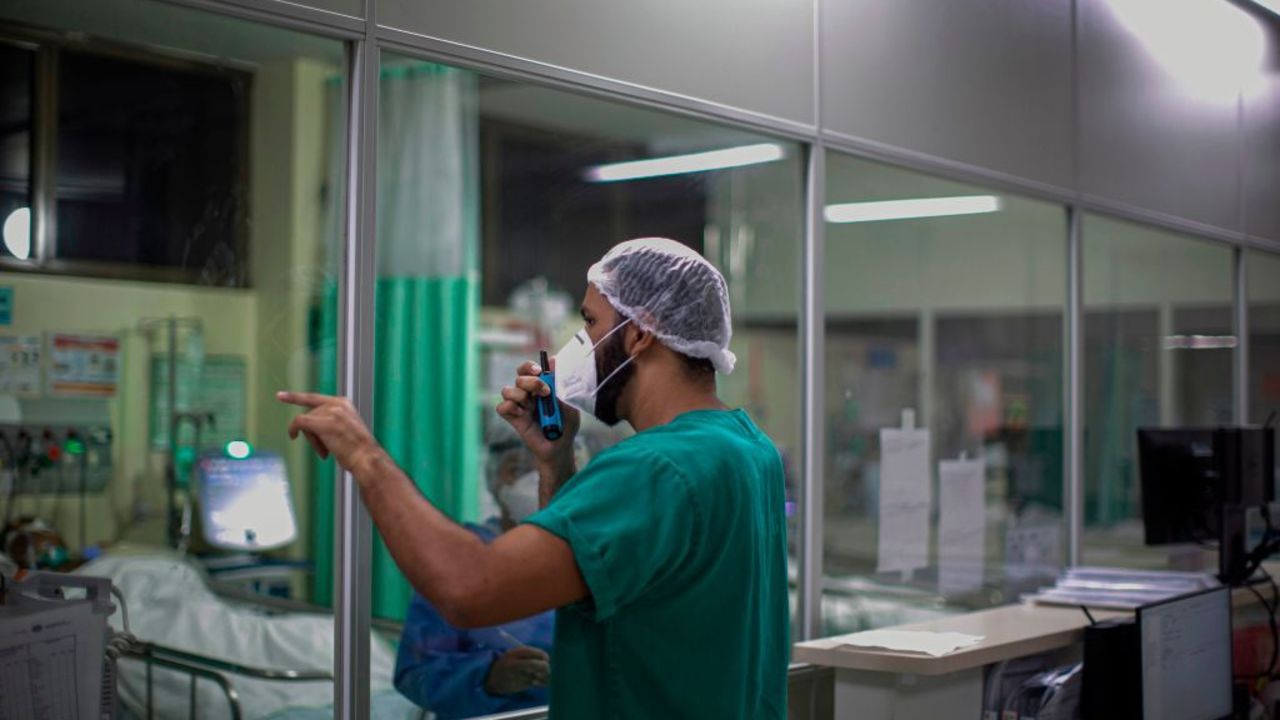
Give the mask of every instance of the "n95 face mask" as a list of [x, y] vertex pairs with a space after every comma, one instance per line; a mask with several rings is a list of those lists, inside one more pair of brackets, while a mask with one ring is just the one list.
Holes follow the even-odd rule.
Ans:
[[511, 485], [504, 485], [499, 488], [497, 494], [498, 501], [505, 509], [510, 519], [518, 524], [538, 510], [539, 500], [539, 475], [537, 471], [531, 471], [520, 475]]
[[577, 332], [555, 356], [556, 389], [559, 400], [595, 417], [596, 396], [600, 388], [631, 362], [633, 358], [629, 358], [605, 378], [603, 382], [597, 382], [596, 348], [629, 323], [629, 318], [614, 328], [598, 343], [592, 344], [585, 329]]

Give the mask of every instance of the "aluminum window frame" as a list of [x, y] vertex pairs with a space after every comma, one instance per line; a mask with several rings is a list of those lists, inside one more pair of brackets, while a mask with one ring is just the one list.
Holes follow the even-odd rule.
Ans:
[[61, 55], [66, 50], [215, 78], [233, 72], [249, 91], [235, 110], [238, 120], [234, 139], [237, 182], [247, 200], [252, 191], [250, 173], [253, 67], [172, 48], [117, 41], [77, 32], [69, 32], [14, 23], [0, 28], [0, 43], [32, 50], [36, 53], [31, 135], [30, 179], [32, 252], [29, 259], [0, 256], [0, 271], [42, 275], [181, 284], [237, 290], [251, 290], [254, 281], [247, 267], [250, 250], [250, 210], [247, 201], [236, 210], [234, 241], [236, 253], [246, 267], [241, 284], [208, 286], [201, 283], [201, 269], [58, 257], [57, 252], [57, 215], [58, 99], [61, 88]]
[[[374, 302], [376, 230], [374, 223], [377, 133], [376, 62], [384, 50], [625, 104], [652, 108], [771, 135], [799, 143], [807, 158], [803, 205], [806, 211], [800, 300], [801, 364], [806, 372], [795, 388], [802, 398], [803, 491], [801, 496], [804, 538], [800, 556], [800, 639], [810, 639], [821, 633], [821, 501], [823, 481], [822, 353], [825, 321], [820, 273], [823, 251], [825, 159], [828, 151], [879, 161], [943, 178], [972, 182], [1059, 204], [1070, 217], [1063, 245], [1068, 248], [1068, 297], [1065, 310], [1067, 340], [1064, 373], [1068, 444], [1065, 488], [1070, 538], [1067, 560], [1078, 562], [1083, 418], [1083, 381], [1080, 357], [1083, 335], [1080, 215], [1089, 212], [1214, 241], [1236, 248], [1234, 314], [1238, 327], [1247, 327], [1246, 277], [1250, 247], [1280, 254], [1280, 242], [1212, 226], [947, 159], [832, 132], [822, 127], [821, 93], [815, 93], [815, 125], [804, 124], [378, 25], [373, 0], [365, 0], [363, 19], [278, 0], [156, 0], [345, 41], [348, 55], [345, 80], [348, 89], [346, 231], [339, 288], [343, 316], [338, 340], [341, 360], [339, 388], [366, 418], [373, 416], [371, 318]], [[340, 651], [335, 666], [335, 715], [341, 718], [364, 718], [369, 707], [368, 660], [371, 523], [349, 476], [338, 475], [335, 590], [335, 640]], [[1248, 332], [1243, 332], [1237, 347], [1236, 373], [1247, 368]], [[1236, 408], [1247, 408], [1247, 381], [1236, 380]], [[820, 59], [820, 33], [815, 38], [815, 59]], [[815, 63], [815, 86], [823, 68]], [[815, 34], [821, 24], [815, 12]]]

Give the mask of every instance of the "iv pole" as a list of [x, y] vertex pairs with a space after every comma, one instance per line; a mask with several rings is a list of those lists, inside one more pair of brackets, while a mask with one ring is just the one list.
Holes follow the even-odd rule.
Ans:
[[183, 422], [190, 422], [194, 426], [198, 443], [205, 423], [213, 423], [213, 414], [206, 411], [179, 411], [177, 407], [177, 346], [179, 325], [186, 325], [196, 332], [202, 331], [202, 320], [197, 317], [182, 317], [170, 316], [162, 319], [145, 319], [140, 324], [141, 329], [149, 335], [156, 329], [163, 327], [166, 333], [167, 385], [167, 398], [169, 413], [167, 428], [167, 449], [164, 476], [167, 497], [166, 512], [166, 534], [169, 546], [177, 548], [185, 544], [184, 527], [188, 521], [184, 521], [190, 500], [184, 500], [183, 508], [179, 508], [177, 494], [178, 479], [177, 474], [178, 430]]

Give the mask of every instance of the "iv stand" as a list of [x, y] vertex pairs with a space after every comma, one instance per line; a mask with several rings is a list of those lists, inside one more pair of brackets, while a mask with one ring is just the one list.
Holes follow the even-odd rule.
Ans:
[[[166, 352], [168, 381], [167, 396], [169, 412], [167, 427], [167, 449], [164, 476], [167, 500], [166, 507], [166, 534], [169, 546], [177, 548], [186, 543], [183, 534], [183, 514], [189, 511], [189, 507], [179, 508], [177, 496], [178, 479], [177, 474], [178, 431], [183, 422], [191, 422], [196, 430], [197, 448], [203, 426], [206, 422], [213, 425], [213, 414], [206, 411], [179, 412], [177, 408], [177, 346], [179, 325], [186, 325], [199, 332], [203, 322], [197, 317], [180, 318], [175, 316], [165, 318], [143, 320], [140, 324], [141, 329], [149, 334], [154, 329], [163, 327], [166, 333]], [[183, 506], [189, 506], [188, 500]]]

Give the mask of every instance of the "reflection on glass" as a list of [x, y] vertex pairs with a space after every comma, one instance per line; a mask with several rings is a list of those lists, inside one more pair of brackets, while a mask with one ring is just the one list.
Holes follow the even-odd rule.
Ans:
[[0, 246], [0, 256], [25, 260], [31, 256], [31, 147], [34, 95], [35, 52], [30, 49], [0, 42], [0, 127], [5, 128], [0, 140], [0, 222], [3, 228], [3, 242]]
[[199, 275], [201, 283], [235, 286], [246, 284], [246, 155], [250, 121], [248, 110], [252, 74], [231, 69], [131, 53], [127, 58], [67, 47], [60, 54], [58, 68], [57, 168], [55, 173], [57, 213], [56, 258], [186, 270]]
[[[305, 711], [332, 715], [333, 622], [312, 573], [333, 545], [332, 513], [315, 507], [316, 488], [332, 486], [332, 477], [284, 432], [294, 413], [273, 400], [276, 389], [332, 389], [337, 316], [328, 310], [341, 257], [325, 241], [325, 213], [341, 216], [341, 195], [325, 188], [329, 174], [340, 174], [344, 156], [327, 143], [331, 131], [341, 134], [343, 117], [325, 111], [331, 91], [341, 94], [343, 44], [160, 3], [107, 0], [94, 4], [54, 0], [3, 5], [4, 34], [39, 29], [24, 38], [52, 60], [57, 132], [35, 137], [59, 160], [55, 188], [45, 200], [57, 221], [55, 258], [96, 261], [95, 267], [52, 263], [43, 274], [11, 274], [3, 283], [13, 289], [12, 343], [2, 351], [35, 372], [0, 392], [0, 405], [21, 424], [55, 428], [51, 438], [36, 434], [40, 451], [62, 458], [52, 465], [20, 467], [20, 494], [5, 504], [6, 519], [33, 525], [35, 517], [53, 528], [69, 564], [51, 549], [36, 562], [112, 579], [125, 596], [131, 633], [158, 646], [253, 668], [318, 672], [321, 679], [283, 684], [226, 671], [247, 718]], [[150, 694], [143, 662], [125, 658], [120, 665], [120, 698], [133, 717], [187, 717], [191, 691], [189, 672], [156, 666]], [[3, 201], [10, 204], [25, 196], [13, 149], [29, 140], [10, 134], [3, 142]], [[200, 717], [230, 717], [229, 699], [215, 683], [201, 679], [194, 688]], [[24, 107], [10, 80], [24, 72], [6, 56], [0, 64], [7, 127]], [[386, 639], [374, 642], [373, 664], [389, 674], [395, 650]], [[72, 438], [56, 428], [90, 428]], [[389, 692], [408, 718], [413, 707]], [[87, 278], [69, 273], [108, 273], [112, 278]]]
[[[583, 324], [578, 314], [588, 267], [616, 243], [633, 237], [670, 236], [704, 253], [727, 277], [735, 316], [733, 348], [740, 361], [733, 375], [719, 379], [721, 398], [746, 410], [777, 443], [794, 478], [799, 459], [798, 375], [796, 346], [801, 220], [801, 177], [799, 148], [743, 132], [397, 56], [383, 55], [380, 89], [377, 319], [375, 433], [432, 502], [484, 539], [496, 536], [527, 512], [529, 463], [493, 411], [518, 364], [560, 347]], [[380, 544], [373, 559], [374, 614], [406, 622], [394, 681], [406, 696], [444, 717], [467, 717], [545, 703], [545, 690], [508, 672], [522, 660], [534, 668], [550, 645], [550, 618], [535, 618], [498, 629], [464, 631], [449, 627], [411, 588]], [[584, 426], [577, 448], [580, 465], [625, 435], [594, 422]]]
[[1137, 428], [1148, 427], [1208, 426], [1232, 422], [1232, 252], [1229, 247], [1102, 217], [1088, 216], [1084, 224], [1085, 517], [1084, 558], [1085, 564], [1151, 567], [1167, 567], [1172, 553], [1165, 547], [1145, 547], [1141, 510], [1141, 479], [1138, 471]]
[[[1271, 422], [1273, 426], [1280, 427], [1280, 255], [1251, 250], [1248, 255], [1248, 277], [1249, 381], [1248, 392], [1249, 422], [1258, 423]], [[1276, 461], [1280, 467], [1280, 453]]]
[[[828, 163], [826, 225], [826, 413], [824, 615], [827, 634], [914, 621], [944, 612], [1001, 603], [1055, 575], [1061, 562], [1062, 498], [1062, 310], [1065, 299], [1065, 221], [1061, 208], [848, 157], [833, 156]], [[905, 422], [928, 433], [927, 451], [885, 459], [881, 431], [902, 428]], [[920, 471], [900, 472], [895, 467], [900, 457], [917, 457]], [[968, 464], [948, 466], [944, 488], [938, 463], [964, 459]]]

